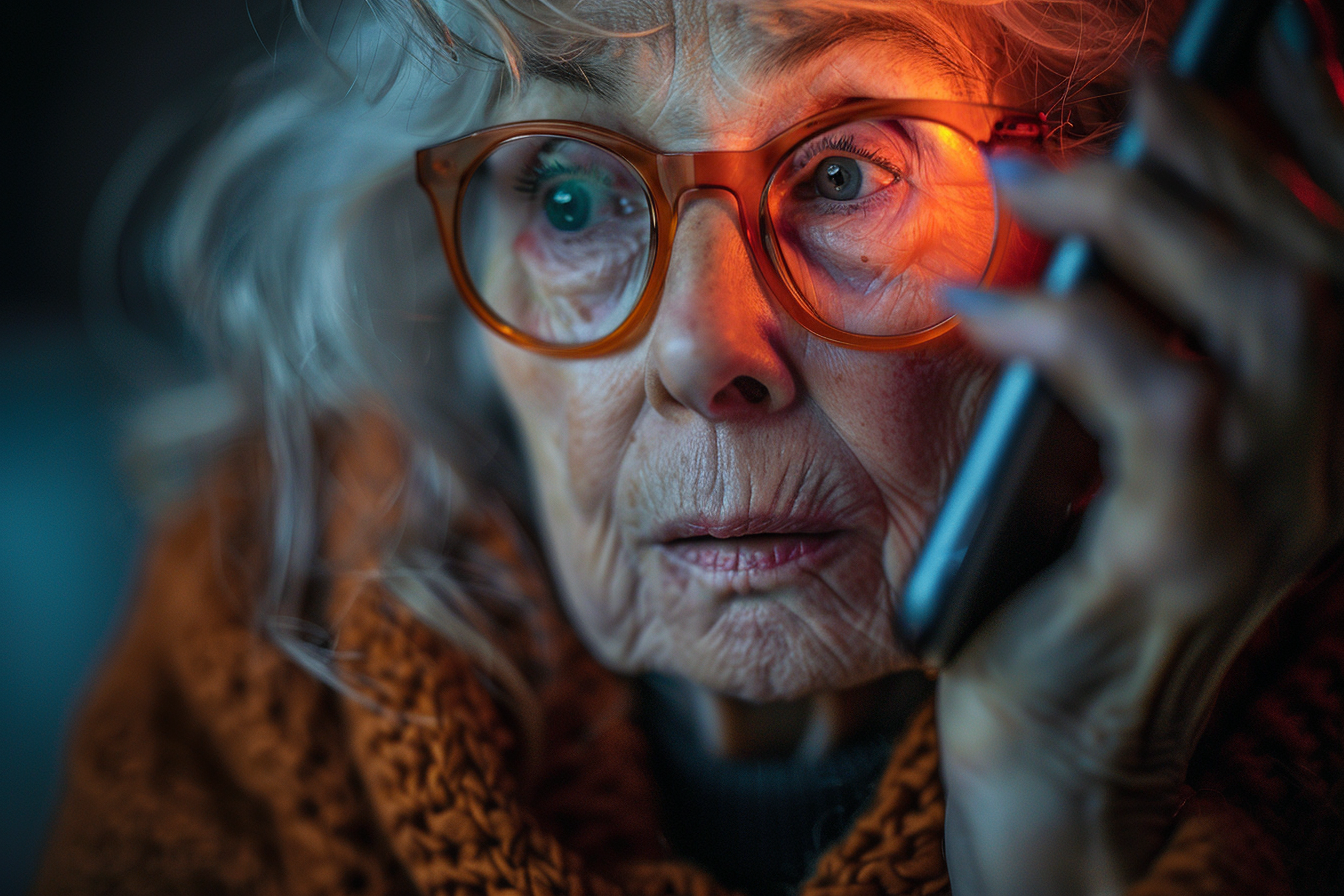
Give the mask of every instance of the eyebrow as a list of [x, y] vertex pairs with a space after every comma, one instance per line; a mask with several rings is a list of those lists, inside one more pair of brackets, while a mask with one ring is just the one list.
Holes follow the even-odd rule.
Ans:
[[615, 66], [600, 53], [576, 53], [565, 58], [557, 58], [536, 54], [524, 55], [522, 66], [525, 77], [536, 77], [572, 89], [593, 95], [607, 102], [616, 102], [624, 92], [619, 86], [620, 80], [616, 77]]
[[[872, 13], [860, 16], [835, 15], [822, 17], [782, 37], [767, 36], [761, 41], [763, 28], [754, 27], [743, 28], [736, 32], [733, 47], [749, 57], [745, 67], [746, 74], [760, 78], [778, 77], [815, 60], [845, 41], [875, 38], [889, 45], [893, 54], [913, 53], [945, 75], [955, 78], [966, 76], [966, 65], [952, 54], [946, 45], [918, 24], [897, 16]], [[614, 39], [584, 41], [580, 46], [570, 45], [563, 57], [533, 53], [523, 56], [524, 76], [536, 77], [613, 103], [624, 96], [626, 79], [622, 77], [617, 54], [610, 52]]]

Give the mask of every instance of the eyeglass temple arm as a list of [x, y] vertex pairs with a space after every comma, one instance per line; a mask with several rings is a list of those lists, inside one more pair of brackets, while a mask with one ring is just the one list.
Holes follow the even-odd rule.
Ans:
[[1041, 149], [1050, 130], [1045, 113], [1024, 114], [1009, 114], [994, 123], [989, 138], [982, 144], [987, 151], [1002, 148]]

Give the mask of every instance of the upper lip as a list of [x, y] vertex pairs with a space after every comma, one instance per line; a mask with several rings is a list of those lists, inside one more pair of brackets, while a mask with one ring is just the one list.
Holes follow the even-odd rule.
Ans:
[[727, 539], [763, 535], [815, 535], [835, 533], [843, 528], [833, 516], [821, 514], [793, 515], [765, 514], [722, 517], [699, 516], [672, 520], [655, 529], [654, 540], [660, 543], [667, 543], [683, 539], [704, 538]]

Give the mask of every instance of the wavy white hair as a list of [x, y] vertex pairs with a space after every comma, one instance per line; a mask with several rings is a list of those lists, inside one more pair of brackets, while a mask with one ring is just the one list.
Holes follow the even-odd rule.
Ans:
[[[413, 150], [477, 127], [494, 101], [531, 78], [574, 75], [577, 54], [607, 40], [637, 39], [665, 23], [672, 3], [634, 2], [613, 5], [516, 0], [374, 0], [322, 10], [295, 0], [296, 17], [309, 39], [295, 40], [236, 78], [224, 119], [193, 156], [162, 228], [158, 254], [172, 292], [254, 422], [264, 429], [271, 459], [270, 586], [258, 605], [259, 620], [282, 647], [315, 673], [350, 691], [324, 637], [302, 616], [314, 583], [323, 469], [315, 450], [315, 424], [373, 396], [407, 421], [416, 438], [404, 493], [417, 499], [398, 547], [385, 561], [385, 581], [418, 615], [480, 660], [533, 736], [537, 717], [529, 685], [493, 644], [476, 604], [490, 587], [443, 564], [444, 527], [464, 499], [479, 503], [517, 479], [518, 470], [478, 340], [456, 307], [427, 202], [413, 181]], [[950, 43], [975, 38], [958, 53], [985, 83], [1007, 83], [1064, 123], [1061, 139], [1085, 143], [1113, 122], [1126, 79], [1128, 60], [1161, 42], [1177, 9], [1145, 0], [827, 0], [828, 15], [843, 7], [858, 18], [899, 11]], [[757, 4], [755, 10], [710, 3], [709, 15], [753, 16], [753, 28], [805, 28], [820, 5], [799, 0]]]

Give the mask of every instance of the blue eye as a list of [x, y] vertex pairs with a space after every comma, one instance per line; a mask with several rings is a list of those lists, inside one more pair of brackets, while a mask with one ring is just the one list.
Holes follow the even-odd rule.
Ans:
[[544, 208], [548, 220], [557, 230], [569, 232], [578, 231], [587, 225], [591, 216], [592, 200], [588, 187], [581, 181], [572, 179], [561, 182], [547, 192], [544, 202]]

